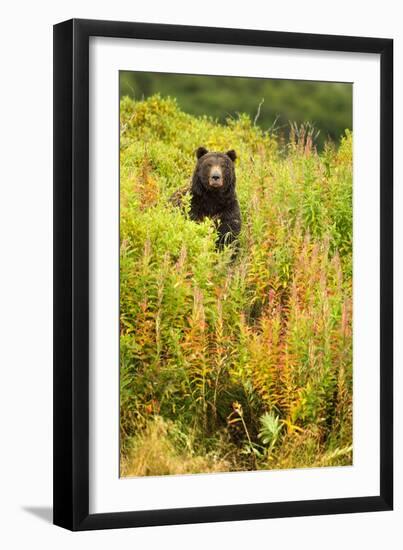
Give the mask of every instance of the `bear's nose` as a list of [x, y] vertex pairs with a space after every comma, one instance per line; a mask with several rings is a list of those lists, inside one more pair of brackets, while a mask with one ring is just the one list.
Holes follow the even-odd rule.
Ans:
[[211, 176], [212, 179], [216, 181], [220, 179], [220, 177], [221, 177], [219, 173], [213, 173]]

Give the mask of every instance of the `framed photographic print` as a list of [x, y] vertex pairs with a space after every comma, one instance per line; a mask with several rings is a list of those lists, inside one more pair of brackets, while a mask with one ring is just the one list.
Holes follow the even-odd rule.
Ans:
[[393, 507], [393, 398], [392, 359], [393, 327], [393, 178], [392, 163], [393, 41], [386, 39], [84, 20], [71, 20], [54, 26], [54, 524], [73, 530], [81, 530], [389, 510]]

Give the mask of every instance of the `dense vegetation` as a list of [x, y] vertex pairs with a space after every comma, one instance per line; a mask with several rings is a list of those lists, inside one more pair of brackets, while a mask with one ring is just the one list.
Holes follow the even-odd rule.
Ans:
[[[121, 223], [120, 261], [121, 475], [126, 476], [322, 466], [352, 464], [352, 134], [347, 130], [338, 147], [328, 142], [320, 154], [316, 153], [310, 126], [292, 126], [287, 144], [253, 124], [245, 114], [221, 124], [207, 117], [198, 118], [182, 112], [174, 100], [153, 96], [144, 101], [121, 99]], [[185, 212], [169, 204], [170, 195], [188, 182], [195, 164], [194, 150], [201, 145], [221, 152], [233, 147], [237, 152], [237, 188], [243, 219], [239, 257], [231, 263], [231, 250], [215, 251], [215, 229], [212, 222], [194, 223]]]
[[127, 95], [137, 100], [146, 98], [158, 92], [163, 96], [170, 96], [176, 98], [181, 109], [186, 112], [197, 116], [208, 115], [223, 123], [229, 116], [237, 118], [237, 113], [247, 113], [264, 130], [276, 128], [279, 136], [283, 136], [285, 140], [289, 140], [289, 119], [299, 124], [311, 122], [319, 133], [315, 143], [321, 150], [328, 137], [338, 143], [346, 128], [352, 128], [352, 85], [347, 83], [337, 83], [270, 79], [212, 76], [183, 75], [143, 72], [122, 72], [120, 80], [121, 95]]

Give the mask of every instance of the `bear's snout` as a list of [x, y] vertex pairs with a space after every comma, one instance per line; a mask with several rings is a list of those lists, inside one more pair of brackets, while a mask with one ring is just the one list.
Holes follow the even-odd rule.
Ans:
[[221, 187], [223, 184], [223, 180], [221, 167], [217, 166], [211, 169], [209, 179], [209, 185], [212, 187]]

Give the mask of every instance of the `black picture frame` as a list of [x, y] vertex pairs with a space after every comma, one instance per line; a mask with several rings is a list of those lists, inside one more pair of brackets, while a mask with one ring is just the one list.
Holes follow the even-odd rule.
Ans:
[[[265, 31], [72, 19], [54, 26], [54, 524], [72, 530], [82, 530], [241, 520], [267, 518], [391, 510], [393, 506], [393, 232], [393, 39], [334, 36]], [[271, 47], [350, 52], [377, 53], [381, 57], [380, 190], [380, 240], [381, 244], [380, 273], [380, 490], [376, 495], [351, 498], [248, 504], [94, 514], [89, 512], [89, 205], [89, 41], [92, 36]]]

